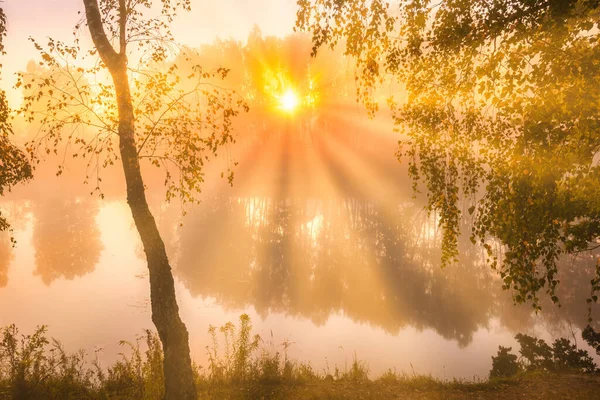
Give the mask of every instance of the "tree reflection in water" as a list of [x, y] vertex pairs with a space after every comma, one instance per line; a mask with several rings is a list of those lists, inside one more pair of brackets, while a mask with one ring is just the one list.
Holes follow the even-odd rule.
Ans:
[[35, 262], [36, 266], [34, 274], [40, 277], [47, 286], [57, 279], [72, 279], [83, 276], [93, 271], [99, 260], [102, 247], [99, 230], [96, 219], [99, 209], [97, 199], [89, 197], [77, 198], [56, 196], [34, 203], [31, 209], [33, 216], [33, 230], [32, 243], [35, 250]]
[[241, 309], [251, 305], [263, 316], [273, 312], [308, 318], [321, 325], [334, 313], [342, 313], [353, 320], [381, 327], [392, 334], [407, 326], [433, 329], [445, 338], [456, 340], [462, 346], [469, 344], [478, 328], [488, 326], [489, 320], [511, 303], [508, 296], [498, 291], [499, 283], [480, 261], [480, 255], [475, 251], [465, 254], [458, 265], [443, 270], [438, 267], [439, 251], [423, 242], [423, 232], [431, 229], [432, 222], [422, 213], [409, 206], [401, 206], [384, 212], [372, 204], [354, 200], [289, 200], [274, 202], [263, 198], [233, 199], [216, 198], [207, 202], [187, 220], [181, 230], [175, 272], [194, 296], [213, 297], [225, 307]]
[[0, 288], [5, 287], [8, 283], [8, 273], [11, 262], [14, 257], [13, 253], [12, 244], [10, 240], [10, 232], [3, 231], [5, 232], [0, 232]]
[[[399, 172], [388, 165], [376, 162], [375, 153], [347, 138], [354, 130], [350, 127], [335, 134], [330, 132], [312, 136], [309, 146], [290, 131], [271, 138], [268, 150], [263, 147], [262, 156], [251, 163], [253, 170], [238, 180], [231, 192], [216, 191], [197, 208], [192, 210], [175, 236], [173, 252], [175, 273], [194, 296], [211, 297], [228, 309], [242, 309], [252, 305], [262, 317], [272, 312], [307, 318], [317, 324], [324, 324], [332, 314], [342, 314], [356, 322], [366, 323], [394, 334], [409, 326], [420, 330], [430, 329], [462, 346], [468, 346], [477, 330], [490, 327], [494, 319], [515, 333], [532, 330], [537, 320], [530, 305], [514, 306], [509, 292], [502, 291], [499, 276], [485, 264], [482, 250], [469, 241], [467, 219], [459, 245], [461, 256], [458, 263], [441, 270], [440, 236], [435, 217], [422, 210], [422, 199], [410, 199], [404, 181], [392, 182]], [[586, 325], [585, 288], [593, 274], [593, 257], [583, 256], [565, 261], [559, 291], [562, 302], [561, 308], [546, 303], [542, 321], [558, 328], [570, 323], [582, 329]]]

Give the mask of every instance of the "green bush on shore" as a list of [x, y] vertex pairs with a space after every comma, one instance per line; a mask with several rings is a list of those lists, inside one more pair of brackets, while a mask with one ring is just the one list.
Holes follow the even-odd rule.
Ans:
[[[580, 349], [566, 338], [555, 339], [551, 347], [542, 339], [519, 333], [515, 337], [520, 346], [520, 357], [510, 353], [511, 348], [500, 346], [497, 356], [492, 358], [492, 369], [490, 373], [490, 378], [508, 377], [524, 371], [532, 371], [584, 373], [592, 373], [598, 370], [592, 358], [586, 350]], [[588, 327], [585, 332], [592, 328]]]

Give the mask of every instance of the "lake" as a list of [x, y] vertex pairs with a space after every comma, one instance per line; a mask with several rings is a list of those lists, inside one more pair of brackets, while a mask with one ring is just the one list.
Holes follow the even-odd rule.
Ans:
[[[247, 312], [266, 349], [283, 352], [283, 341], [292, 343], [287, 352], [292, 359], [308, 361], [319, 371], [344, 370], [355, 357], [367, 363], [373, 377], [393, 367], [399, 372], [429, 374], [442, 378], [486, 378], [499, 345], [518, 347], [513, 337], [517, 332], [531, 333], [547, 340], [575, 334], [579, 345], [583, 345], [579, 332], [586, 325], [587, 311], [585, 300], [595, 265], [593, 254], [562, 260], [559, 292], [562, 308], [542, 300], [543, 312], [536, 315], [530, 305], [514, 306], [509, 292], [502, 291], [500, 278], [485, 263], [482, 250], [468, 241], [468, 219], [464, 219], [466, 233], [459, 243], [461, 258], [457, 264], [440, 269], [440, 235], [435, 216], [423, 211], [423, 198], [413, 196], [404, 166], [398, 164], [391, 151], [383, 158], [377, 146], [371, 147], [336, 137], [295, 140], [285, 136], [269, 142], [240, 143], [239, 164], [233, 188], [217, 177], [222, 163], [208, 171], [200, 205], [188, 205], [183, 218], [179, 204], [166, 205], [159, 189], [148, 194], [172, 263], [181, 315], [189, 330], [193, 360], [206, 367], [206, 346], [210, 345], [209, 325], [220, 326]], [[48, 324], [50, 335], [60, 340], [68, 350], [85, 349], [90, 360], [97, 354], [104, 366], [114, 361], [122, 350], [119, 340], [133, 340], [147, 328], [153, 328], [150, 316], [149, 287], [143, 251], [120, 185], [108, 183], [104, 200], [89, 193], [92, 189], [81, 184], [77, 165], [60, 178], [42, 171], [31, 184], [18, 188], [2, 202], [14, 227], [15, 248], [5, 233], [0, 244], [0, 325], [16, 324], [23, 333], [31, 333], [37, 325]], [[149, 175], [150, 186], [160, 187], [160, 176]], [[119, 170], [106, 173], [119, 183]]]

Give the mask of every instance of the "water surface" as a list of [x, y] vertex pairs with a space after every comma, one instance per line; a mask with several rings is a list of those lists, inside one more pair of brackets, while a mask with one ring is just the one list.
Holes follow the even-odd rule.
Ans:
[[[481, 249], [471, 245], [466, 236], [460, 240], [460, 263], [440, 269], [440, 238], [435, 216], [422, 211], [423, 199], [414, 198], [403, 168], [392, 156], [382, 157], [381, 148], [389, 148], [389, 137], [370, 147], [339, 136], [315, 137], [283, 135], [267, 142], [242, 142], [238, 157], [241, 163], [233, 188], [209, 173], [200, 205], [187, 207], [184, 219], [178, 205], [166, 205], [160, 192], [149, 191], [149, 197], [172, 261], [181, 313], [190, 333], [193, 359], [206, 365], [207, 327], [237, 320], [241, 313], [248, 313], [266, 348], [281, 352], [284, 339], [294, 344], [288, 350], [290, 357], [308, 362], [321, 371], [332, 372], [336, 366], [343, 370], [355, 356], [367, 362], [373, 376], [395, 367], [397, 371], [431, 374], [440, 378], [486, 376], [499, 345], [517, 346], [512, 336], [523, 331], [549, 340], [576, 332], [586, 325], [587, 311], [585, 302], [596, 259], [588, 254], [562, 261], [559, 309], [543, 301], [544, 313], [535, 315], [529, 305], [514, 307], [509, 293], [501, 291], [499, 277], [485, 265]], [[142, 249], [119, 184], [108, 189], [104, 200], [94, 196], [74, 178], [55, 178], [48, 174], [3, 200], [14, 226], [17, 246], [12, 249], [6, 233], [0, 241], [0, 326], [14, 323], [27, 334], [41, 323], [70, 350], [84, 348], [92, 358], [96, 349], [103, 364], [113, 363], [121, 349], [118, 344], [121, 339], [133, 340], [145, 328], [151, 328], [148, 278]], [[150, 176], [148, 182], [160, 182], [158, 177]], [[119, 171], [108, 172], [119, 180]]]

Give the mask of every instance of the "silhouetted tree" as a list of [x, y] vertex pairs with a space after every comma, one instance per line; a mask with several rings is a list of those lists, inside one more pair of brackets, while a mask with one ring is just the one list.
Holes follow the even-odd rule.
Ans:
[[527, 369], [534, 370], [552, 370], [552, 348], [542, 339], [538, 339], [528, 335], [519, 333], [515, 337], [520, 346], [520, 353]]
[[560, 338], [555, 340], [552, 347], [554, 364], [553, 366], [556, 371], [571, 371], [593, 373], [596, 369], [596, 365], [587, 351], [582, 349], [578, 349], [576, 345], [572, 343], [566, 338]]
[[[42, 135], [27, 147], [34, 158], [42, 148], [48, 153], [57, 152], [57, 147], [63, 143], [74, 148], [72, 155], [89, 159], [86, 181], [95, 179], [97, 191], [101, 191], [100, 170], [120, 160], [125, 177], [128, 203], [147, 258], [150, 282], [152, 317], [162, 343], [164, 352], [165, 395], [167, 399], [196, 399], [187, 330], [179, 315], [172, 272], [163, 241], [147, 201], [140, 162], [144, 160], [164, 170], [167, 201], [178, 195], [183, 202], [196, 201], [203, 178], [204, 163], [232, 140], [231, 119], [247, 106], [230, 91], [220, 90], [206, 83], [206, 79], [227, 76], [227, 70], [223, 68], [208, 72], [198, 65], [194, 65], [189, 77], [195, 85], [183, 89], [177, 85], [180, 80], [177, 64], [165, 63], [172, 41], [169, 26], [178, 11], [190, 9], [190, 0], [177, 1], [161, 0], [155, 10], [151, 0], [132, 1], [84, 0], [85, 18], [75, 27], [88, 26], [94, 46], [86, 51], [82, 49], [77, 36], [72, 46], [50, 39], [44, 47], [32, 40], [42, 56], [41, 65], [50, 70], [49, 76], [21, 75], [17, 85], [34, 91], [33, 95], [25, 96], [21, 112], [28, 121], [40, 120]], [[100, 62], [87, 62], [90, 57], [94, 59], [99, 56]], [[94, 80], [85, 81], [85, 76], [95, 76]]]
[[519, 371], [519, 365], [517, 361], [517, 356], [509, 352], [513, 349], [511, 347], [507, 347], [499, 346], [498, 353], [496, 357], [492, 356], [492, 369], [490, 372], [490, 378], [494, 378], [507, 377], [514, 375]]
[[587, 326], [582, 332], [582, 337], [586, 342], [587, 344], [593, 348], [596, 352], [596, 354], [600, 355], [600, 333], [596, 332], [591, 326]]

